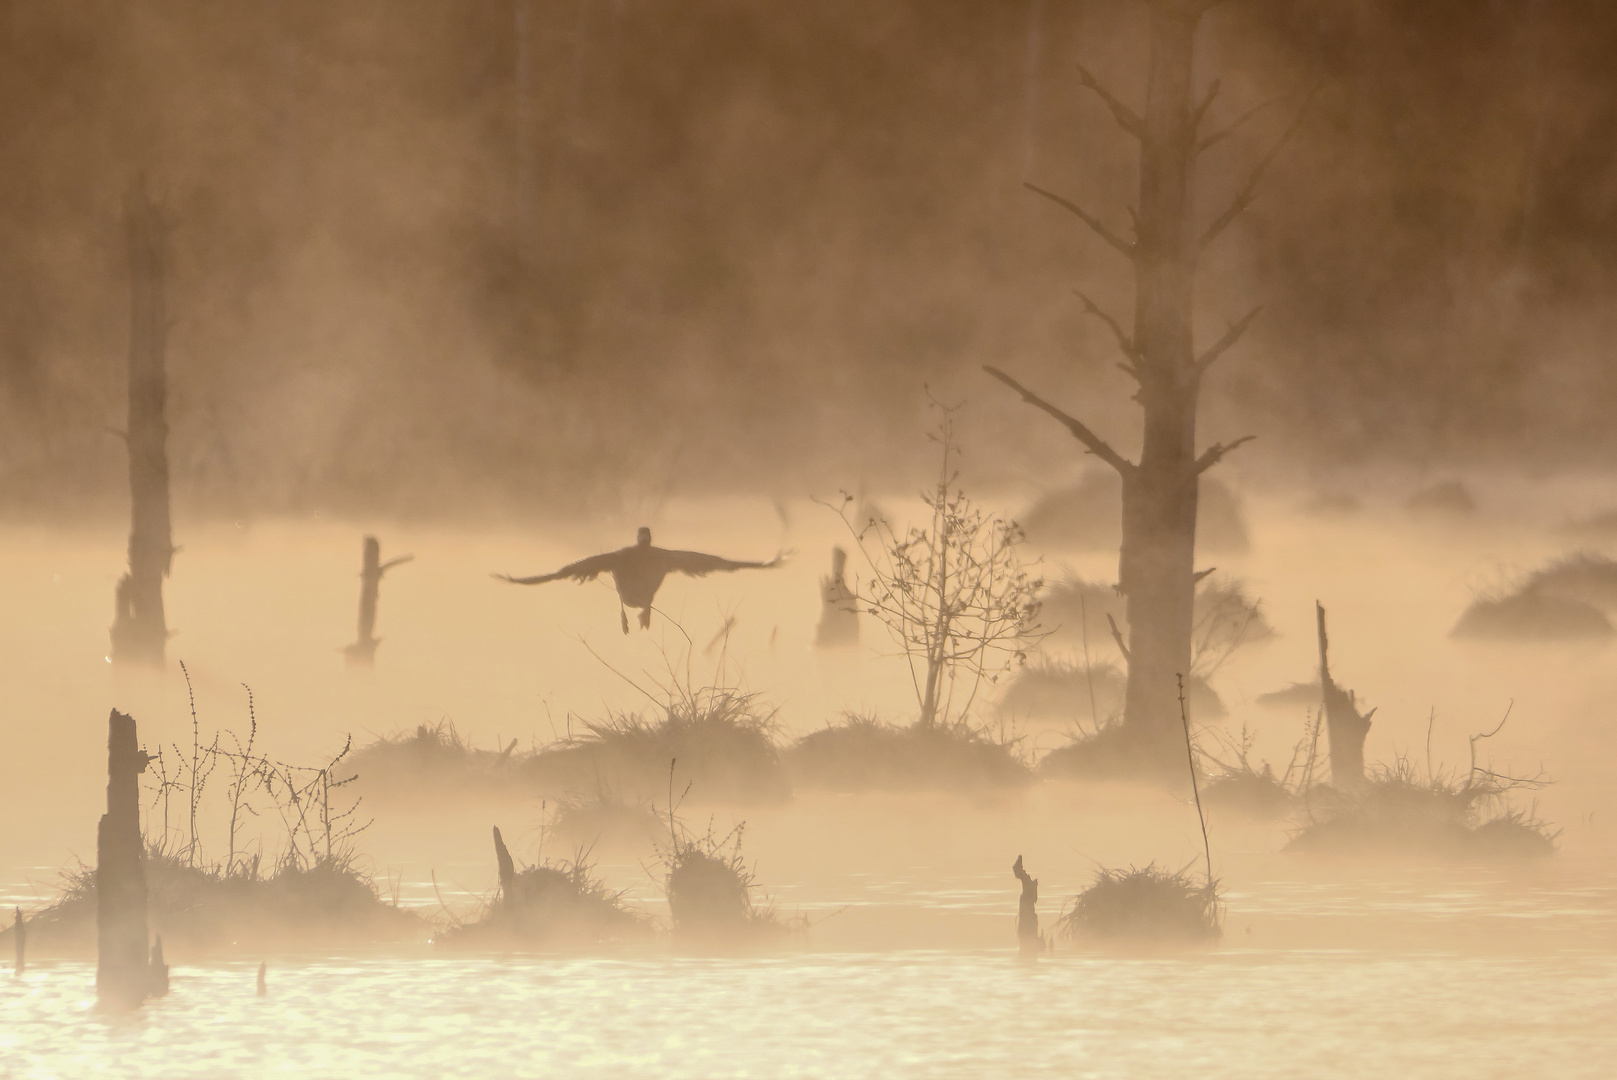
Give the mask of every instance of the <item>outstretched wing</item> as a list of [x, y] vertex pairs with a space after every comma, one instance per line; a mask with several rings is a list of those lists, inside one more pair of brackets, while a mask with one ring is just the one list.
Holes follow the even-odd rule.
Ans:
[[766, 569], [781, 566], [785, 558], [782, 554], [767, 562], [730, 560], [718, 556], [691, 551], [663, 550], [662, 554], [664, 565], [668, 572], [677, 572], [699, 577], [715, 572], [726, 572], [752, 568]]
[[615, 567], [618, 552], [611, 552], [590, 557], [565, 566], [553, 573], [529, 577], [518, 578], [503, 574], [493, 574], [495, 578], [514, 584], [527, 585], [535, 585], [563, 579], [572, 579], [582, 582], [592, 580], [601, 574], [612, 571]]

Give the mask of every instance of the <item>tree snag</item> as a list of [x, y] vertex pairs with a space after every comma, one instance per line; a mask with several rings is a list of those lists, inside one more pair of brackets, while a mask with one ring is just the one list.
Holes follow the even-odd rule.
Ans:
[[1317, 627], [1323, 707], [1326, 720], [1332, 782], [1338, 788], [1345, 791], [1356, 790], [1364, 786], [1364, 746], [1375, 709], [1363, 714], [1358, 713], [1354, 692], [1338, 687], [1331, 677], [1328, 665], [1328, 644], [1325, 609], [1316, 601]]
[[1037, 953], [1042, 950], [1042, 940], [1040, 935], [1036, 907], [1038, 896], [1038, 880], [1031, 877], [1024, 868], [1020, 854], [1012, 867], [1013, 873], [1023, 886], [1019, 904], [1017, 931], [1020, 952], [1024, 955]]
[[363, 538], [362, 551], [361, 593], [359, 607], [356, 642], [344, 648], [344, 653], [350, 665], [369, 666], [373, 664], [376, 649], [381, 640], [374, 635], [380, 581], [389, 569], [412, 560], [414, 555], [401, 556], [384, 563], [380, 561], [379, 541], [375, 537], [367, 536]]
[[139, 777], [151, 758], [139, 747], [134, 719], [113, 709], [109, 720], [107, 809], [98, 826], [96, 884], [98, 953], [96, 984], [98, 999], [112, 1007], [127, 1008], [167, 991], [167, 966], [162, 964], [161, 942], [148, 954], [147, 888], [144, 876], [144, 850], [139, 818]]
[[841, 546], [833, 546], [831, 574], [820, 579], [821, 613], [814, 646], [821, 649], [857, 645], [859, 637], [858, 597], [846, 580], [847, 553]]
[[165, 226], [142, 181], [138, 178], [125, 197], [125, 216], [131, 284], [131, 327], [128, 360], [128, 413], [126, 433], [131, 495], [131, 529], [128, 547], [128, 569], [115, 588], [115, 620], [111, 629], [112, 659], [116, 662], [162, 666], [168, 637], [163, 597], [163, 582], [170, 572], [173, 549], [170, 518], [169, 472], [166, 454], [166, 387]]
[[1100, 97], [1122, 128], [1139, 141], [1139, 192], [1133, 241], [1119, 235], [1074, 202], [1028, 183], [1029, 189], [1067, 211], [1133, 264], [1135, 305], [1132, 334], [1081, 293], [1086, 312], [1108, 325], [1124, 358], [1119, 366], [1135, 379], [1143, 415], [1143, 444], [1138, 462], [1128, 460], [1092, 430], [996, 368], [984, 370], [1064, 425], [1087, 451], [1118, 471], [1123, 481], [1123, 522], [1118, 586], [1126, 601], [1129, 630], [1124, 726], [1142, 765], [1165, 772], [1172, 768], [1179, 735], [1174, 677], [1191, 668], [1195, 572], [1193, 564], [1199, 477], [1247, 438], [1197, 452], [1195, 430], [1201, 379], [1216, 360], [1234, 346], [1256, 317], [1256, 310], [1236, 321], [1217, 342], [1199, 356], [1194, 349], [1192, 315], [1195, 272], [1201, 250], [1249, 204], [1256, 181], [1275, 154], [1269, 152], [1229, 206], [1198, 236], [1191, 215], [1191, 181], [1197, 154], [1221, 140], [1222, 135], [1197, 136], [1217, 86], [1193, 101], [1194, 36], [1201, 18], [1216, 0], [1147, 0], [1150, 42], [1145, 108], [1139, 115], [1080, 68], [1081, 83]]

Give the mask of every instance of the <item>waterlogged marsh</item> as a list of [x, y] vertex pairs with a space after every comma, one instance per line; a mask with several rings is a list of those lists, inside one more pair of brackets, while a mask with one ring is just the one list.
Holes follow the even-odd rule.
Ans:
[[[1611, 707], [1617, 687], [1603, 646], [1501, 648], [1452, 642], [1445, 634], [1477, 584], [1562, 551], [1548, 532], [1494, 521], [1470, 530], [1425, 532], [1400, 521], [1322, 522], [1254, 504], [1254, 553], [1219, 563], [1252, 579], [1281, 636], [1235, 657], [1215, 682], [1232, 712], [1216, 730], [1256, 729], [1259, 755], [1284, 761], [1302, 716], [1252, 706], [1256, 695], [1311, 675], [1313, 599], [1332, 606], [1333, 660], [1344, 680], [1380, 707], [1367, 749], [1372, 760], [1408, 753], [1423, 765], [1429, 715], [1434, 764], [1465, 767], [1469, 734], [1490, 728], [1513, 698], [1513, 720], [1486, 750], [1499, 765], [1543, 766], [1557, 783], [1539, 794], [1541, 814], [1562, 830], [1558, 855], [1528, 867], [1337, 863], [1282, 855], [1286, 828], [1212, 813], [1213, 855], [1227, 901], [1224, 944], [1183, 959], [1061, 956], [1028, 968], [1012, 958], [1017, 853], [1041, 879], [1045, 926], [1098, 865], [1200, 863], [1201, 841], [1188, 795], [1049, 783], [1010, 793], [839, 796], [801, 790], [783, 805], [728, 807], [692, 793], [685, 810], [695, 823], [747, 821], [746, 852], [782, 913], [817, 921], [805, 945], [773, 955], [708, 961], [654, 951], [611, 959], [445, 956], [424, 946], [325, 956], [270, 954], [270, 995], [252, 996], [259, 950], [200, 957], [171, 952], [174, 992], [125, 1021], [92, 1013], [92, 969], [40, 955], [20, 980], [0, 975], [0, 1074], [257, 1075], [292, 1069], [324, 1075], [501, 1075], [1132, 1076], [1198, 1069], [1209, 1076], [1455, 1075], [1605, 1075], [1617, 1038], [1617, 933]], [[448, 717], [479, 748], [565, 736], [569, 712], [588, 717], [645, 702], [583, 647], [635, 677], [666, 672], [663, 648], [685, 643], [666, 623], [624, 638], [606, 586], [500, 587], [487, 571], [526, 572], [622, 539], [498, 537], [380, 529], [388, 548], [418, 555], [383, 585], [376, 672], [354, 678], [336, 650], [351, 637], [359, 528], [313, 524], [189, 530], [172, 585], [173, 654], [191, 668], [203, 730], [242, 726], [249, 682], [269, 749], [292, 760]], [[0, 900], [34, 911], [52, 896], [55, 868], [91, 854], [104, 782], [106, 708], [134, 712], [149, 744], [189, 743], [190, 719], [177, 669], [158, 679], [105, 664], [107, 611], [124, 537], [8, 534], [6, 601], [35, 620], [3, 630], [10, 699], [9, 752], [0, 763]], [[651, 524], [685, 544], [749, 558], [796, 546], [798, 561], [770, 575], [672, 583], [659, 605], [691, 634], [699, 679], [717, 664], [704, 650], [729, 614], [731, 676], [778, 704], [785, 738], [816, 729], [848, 707], [903, 718], [909, 687], [871, 629], [858, 658], [812, 653], [819, 552], [838, 537], [800, 509], [787, 537], [770, 507], [673, 506]], [[472, 910], [496, 885], [488, 827], [500, 823], [520, 859], [533, 861], [543, 837], [539, 795], [368, 798], [376, 823], [360, 842], [377, 882], [411, 908]], [[645, 850], [601, 850], [601, 872], [645, 912], [665, 915]], [[1027, 746], [1041, 753], [1060, 743], [1059, 731], [1030, 730]], [[1072, 569], [1103, 578], [1111, 559], [1085, 556]]]

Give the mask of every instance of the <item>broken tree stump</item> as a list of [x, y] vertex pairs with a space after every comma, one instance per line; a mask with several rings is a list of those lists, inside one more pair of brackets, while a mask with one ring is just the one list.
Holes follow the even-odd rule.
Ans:
[[15, 916], [14, 929], [14, 947], [15, 953], [14, 974], [19, 975], [24, 972], [26, 965], [26, 924], [21, 910], [18, 906], [14, 911]]
[[1017, 924], [1017, 933], [1020, 952], [1024, 955], [1035, 954], [1042, 950], [1042, 940], [1039, 929], [1036, 907], [1038, 896], [1038, 881], [1030, 876], [1024, 867], [1020, 854], [1011, 869], [1022, 885]]
[[821, 614], [817, 628], [815, 648], [832, 648], [857, 645], [859, 639], [858, 598], [847, 582], [845, 573], [847, 554], [841, 546], [832, 548], [832, 567], [830, 575], [820, 580]]
[[1332, 783], [1346, 792], [1364, 787], [1364, 746], [1375, 709], [1362, 714], [1358, 711], [1354, 693], [1338, 686], [1332, 679], [1328, 664], [1328, 644], [1325, 609], [1316, 601], [1320, 675], [1329, 749]]
[[502, 897], [507, 907], [517, 904], [516, 887], [517, 875], [514, 862], [503, 840], [498, 826], [493, 826], [493, 835]]
[[373, 664], [376, 649], [381, 641], [374, 634], [380, 582], [387, 570], [413, 559], [413, 555], [406, 555], [381, 563], [379, 542], [375, 537], [367, 536], [363, 538], [362, 551], [361, 591], [356, 641], [343, 650], [350, 665], [369, 666]]
[[111, 632], [111, 657], [114, 662], [162, 666], [168, 633], [163, 598], [163, 580], [170, 574], [173, 550], [170, 516], [169, 469], [166, 454], [166, 336], [168, 325], [165, 303], [165, 227], [141, 180], [136, 180], [125, 197], [125, 217], [131, 285], [131, 324], [128, 360], [128, 419], [124, 434], [128, 456], [131, 500], [131, 528], [128, 546], [128, 568], [115, 588], [115, 617]]
[[109, 718], [107, 809], [98, 826], [96, 882], [98, 957], [96, 984], [98, 998], [105, 1004], [126, 1009], [167, 990], [167, 966], [162, 964], [161, 943], [148, 953], [147, 890], [144, 874], [144, 850], [139, 818], [139, 777], [151, 758], [139, 747], [134, 719], [113, 709]]

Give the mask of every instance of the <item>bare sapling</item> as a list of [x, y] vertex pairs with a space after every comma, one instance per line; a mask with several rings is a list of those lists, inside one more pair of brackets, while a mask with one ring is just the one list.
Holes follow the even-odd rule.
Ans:
[[991, 515], [976, 506], [958, 485], [954, 414], [959, 407], [933, 403], [942, 416], [935, 438], [941, 453], [936, 483], [920, 495], [931, 516], [927, 523], [900, 532], [884, 518], [853, 519], [854, 496], [844, 493], [841, 505], [833, 507], [850, 531], [869, 570], [870, 580], [853, 588], [860, 608], [882, 623], [908, 662], [922, 728], [965, 720], [982, 689], [1021, 664], [1046, 632], [1038, 623], [1042, 582], [1021, 560], [1022, 530], [1015, 521]]

